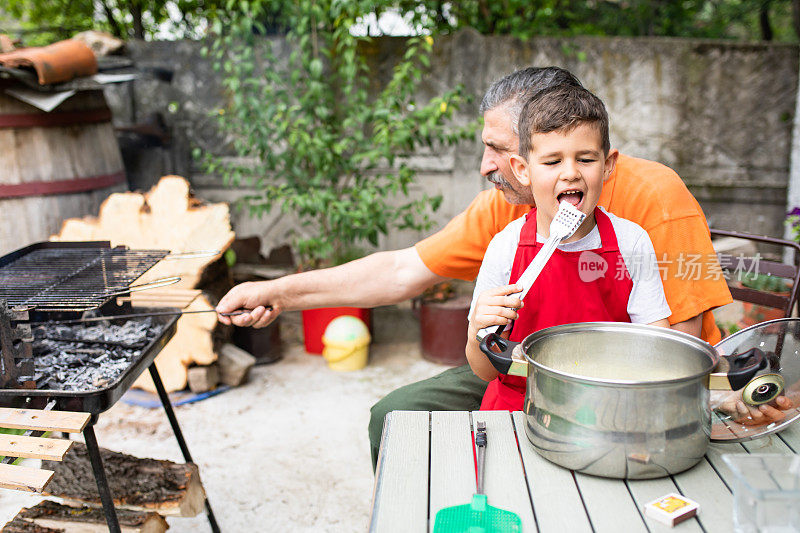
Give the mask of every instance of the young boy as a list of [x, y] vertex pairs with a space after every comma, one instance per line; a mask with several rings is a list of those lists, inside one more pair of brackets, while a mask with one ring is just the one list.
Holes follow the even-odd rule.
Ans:
[[[528, 99], [520, 116], [519, 131], [519, 155], [510, 155], [509, 164], [520, 185], [531, 189], [536, 205], [528, 214], [511, 223], [493, 238], [486, 251], [477, 280], [471, 309], [466, 352], [469, 363], [475, 374], [490, 383], [484, 395], [481, 409], [522, 410], [526, 379], [520, 377], [500, 375], [480, 350], [476, 335], [483, 328], [514, 323], [508, 338], [519, 341], [537, 330], [561, 324], [594, 321], [634, 322], [668, 327], [669, 308], [665, 298], [652, 244], [646, 232], [638, 225], [609, 213], [597, 206], [604, 182], [613, 170], [619, 152], [610, 149], [608, 118], [603, 102], [584, 88], [559, 86], [539, 92]], [[524, 288], [515, 283], [541, 248], [560, 202], [566, 200], [588, 216], [573, 235], [562, 241], [522, 302], [514, 295]], [[591, 263], [594, 268], [579, 268]]]

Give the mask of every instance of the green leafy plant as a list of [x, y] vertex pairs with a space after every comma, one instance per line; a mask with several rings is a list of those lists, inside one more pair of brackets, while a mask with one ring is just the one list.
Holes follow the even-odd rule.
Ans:
[[752, 40], [756, 39], [788, 41], [796, 41], [800, 31], [800, 19], [792, 16], [794, 0], [694, 0], [672, 1], [637, 0], [601, 0], [590, 2], [583, 0], [508, 0], [497, 2], [484, 0], [400, 0], [397, 5], [413, 26], [420, 25], [446, 32], [469, 26], [484, 34], [509, 34], [521, 39], [543, 36], [607, 35], [630, 36], [668, 36]]
[[369, 243], [377, 246], [379, 237], [393, 229], [427, 229], [431, 224], [430, 216], [441, 204], [441, 196], [410, 195], [416, 172], [404, 157], [426, 146], [434, 150], [474, 135], [475, 124], [458, 128], [449, 123], [453, 113], [466, 99], [460, 86], [425, 102], [417, 100], [417, 89], [430, 64], [433, 40], [429, 35], [406, 38], [404, 52], [383, 83], [369, 68], [368, 55], [373, 54], [372, 37], [354, 36], [353, 25], [375, 9], [375, 2], [305, 1], [286, 2], [281, 9], [270, 9], [280, 17], [269, 21], [272, 27], [287, 28], [285, 38], [263, 38], [266, 28], [259, 23], [263, 6], [243, 3], [243, 13], [213, 26], [214, 37], [208, 50], [222, 76], [229, 104], [217, 114], [220, 128], [226, 133], [238, 158], [227, 158], [205, 153], [206, 171], [225, 176], [228, 184], [253, 188], [256, 192], [242, 199], [252, 215], [261, 215], [275, 209], [294, 214], [305, 231], [296, 233], [293, 244], [303, 267], [317, 267], [344, 262], [353, 257], [354, 250]]
[[763, 274], [759, 274], [750, 272], [746, 272], [740, 275], [740, 282], [745, 287], [757, 290], [777, 292], [786, 292], [789, 290], [788, 285], [786, 280], [780, 277]]

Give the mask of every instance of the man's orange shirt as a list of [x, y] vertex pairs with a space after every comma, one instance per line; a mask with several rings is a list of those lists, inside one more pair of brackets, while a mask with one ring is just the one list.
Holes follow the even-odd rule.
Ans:
[[[709, 228], [701, 207], [675, 172], [662, 164], [620, 154], [615, 170], [604, 184], [598, 204], [615, 215], [635, 222], [648, 232], [655, 250], [667, 300], [673, 314], [668, 318], [671, 324], [682, 322], [704, 312], [701, 337], [712, 345], [721, 339], [710, 309], [732, 302], [732, 298], [723, 277], [711, 242]], [[531, 206], [508, 204], [500, 191], [493, 189], [480, 193], [467, 208], [440, 231], [416, 244], [416, 250], [427, 267], [440, 276], [472, 281], [477, 275], [486, 249], [492, 237], [509, 223], [528, 212]]]

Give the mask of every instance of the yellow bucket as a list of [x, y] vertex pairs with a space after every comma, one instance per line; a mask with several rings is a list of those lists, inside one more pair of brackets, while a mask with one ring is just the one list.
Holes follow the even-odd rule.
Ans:
[[352, 316], [342, 316], [335, 319], [328, 325], [322, 338], [324, 346], [323, 355], [331, 369], [337, 371], [352, 371], [364, 368], [368, 360], [368, 346], [371, 339], [367, 328], [361, 320]]

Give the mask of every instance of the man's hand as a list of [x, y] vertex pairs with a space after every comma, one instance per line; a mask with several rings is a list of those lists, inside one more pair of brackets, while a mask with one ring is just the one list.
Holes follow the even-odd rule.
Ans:
[[785, 416], [784, 411], [794, 408], [794, 402], [788, 397], [783, 395], [779, 396], [773, 401], [768, 404], [763, 404], [757, 407], [745, 404], [742, 398], [741, 391], [711, 391], [711, 407], [730, 416], [734, 422], [747, 426], [761, 426], [782, 420]]
[[[268, 302], [269, 281], [262, 282], [246, 282], [234, 287], [222, 298], [217, 306], [218, 318], [221, 323], [243, 327], [263, 328], [277, 318], [280, 313], [280, 308], [274, 303]], [[249, 311], [243, 314], [232, 316], [225, 316], [220, 313], [231, 313], [240, 310]]]

